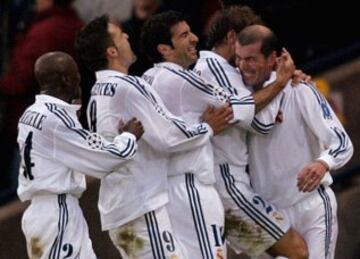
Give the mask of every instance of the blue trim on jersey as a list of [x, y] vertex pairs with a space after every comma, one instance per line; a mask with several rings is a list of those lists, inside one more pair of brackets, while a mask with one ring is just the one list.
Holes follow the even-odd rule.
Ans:
[[331, 110], [328, 103], [326, 99], [313, 85], [305, 83], [302, 83], [305, 85], [310, 88], [313, 93], [315, 96], [319, 104], [323, 114], [324, 119], [332, 119], [331, 112]]
[[347, 148], [348, 144], [348, 139], [347, 141], [346, 135], [342, 130], [336, 127], [331, 127], [331, 128], [335, 133], [339, 139], [339, 145], [335, 150], [331, 149], [329, 152], [329, 155], [333, 156], [335, 158], [341, 153], [345, 152]]
[[149, 237], [150, 241], [151, 248], [153, 256], [153, 258], [158, 258], [159, 251], [157, 246], [155, 244], [155, 240], [153, 232], [154, 232], [151, 223], [149, 213], [152, 213], [150, 212], [144, 215], [147, 227]]
[[270, 131], [270, 129], [264, 129], [258, 126], [255, 122], [256, 121], [252, 121], [251, 126], [253, 129], [259, 133], [267, 135], [265, 134], [268, 134]]
[[255, 116], [253, 120], [257, 123], [256, 124], [265, 129], [267, 129], [272, 128], [275, 124], [276, 123], [272, 123], [266, 124], [260, 121], [259, 121]]
[[[168, 116], [166, 114], [158, 103], [156, 99], [152, 93], [146, 90], [146, 89], [137, 78], [130, 76], [123, 77], [117, 76], [115, 76], [115, 77], [123, 80], [134, 86], [143, 96], [153, 104], [153, 106], [156, 106], [155, 109], [158, 113], [166, 118], [170, 121], [188, 138], [207, 133], [208, 131], [205, 126], [201, 126], [196, 130], [191, 130], [187, 129], [185, 122], [182, 121]], [[161, 110], [160, 112], [158, 111]]]
[[194, 136], [192, 133], [193, 132], [187, 131], [187, 130], [185, 126], [181, 123], [180, 123], [177, 121], [172, 121], [177, 128], [188, 138], [190, 138]]
[[132, 76], [126, 76], [122, 77], [118, 76], [113, 76], [119, 79], [123, 80], [135, 87], [140, 93], [148, 99], [150, 99], [152, 102], [157, 103], [157, 102], [154, 96], [148, 91], [145, 88], [138, 79]]
[[[187, 71], [183, 70], [179, 70], [177, 71], [173, 69], [167, 67], [163, 67], [173, 73], [183, 78], [192, 85], [202, 91], [209, 95], [213, 96], [217, 96], [215, 94], [215, 86], [208, 84], [202, 80], [203, 79], [199, 77], [199, 75], [194, 72], [190, 70]], [[250, 105], [254, 104], [254, 100], [253, 100], [252, 96], [247, 96], [243, 98], [239, 99], [235, 96], [233, 95], [229, 96], [229, 94], [221, 87], [216, 87], [221, 90], [224, 95], [224, 97], [228, 100], [231, 105]]]
[[157, 219], [154, 211], [150, 211], [144, 215], [145, 217], [146, 222], [152, 250], [152, 252], [154, 259], [166, 259], [161, 237]]
[[246, 96], [239, 99], [235, 96], [233, 95], [228, 98], [228, 99], [231, 105], [253, 105], [255, 104], [254, 100], [252, 96]]
[[62, 120], [64, 124], [68, 127], [72, 127], [76, 125], [75, 124], [72, 119], [73, 118], [68, 118], [70, 117], [65, 115], [68, 115], [60, 112], [60, 111], [55, 104], [49, 103], [45, 103], [48, 109], [49, 110]]
[[102, 145], [102, 149], [107, 151], [115, 155], [123, 158], [130, 157], [136, 152], [135, 145], [135, 141], [131, 139], [128, 139], [128, 142], [126, 148], [120, 152], [116, 145], [111, 143], [106, 145]]
[[[54, 104], [50, 103], [45, 104], [49, 111], [55, 115], [57, 117], [64, 123], [66, 127], [80, 135], [83, 139], [88, 141], [90, 139], [87, 139], [93, 135], [91, 134], [95, 134], [99, 136], [101, 140], [103, 138], [101, 136], [96, 134], [97, 133], [89, 133], [89, 132], [85, 130], [80, 128], [76, 128], [76, 125], [74, 121], [68, 114], [64, 109], [58, 107]], [[135, 141], [131, 139], [129, 139], [126, 147], [124, 150], [120, 151], [116, 145], [111, 143], [106, 145], [101, 141], [101, 144], [100, 149], [111, 153], [122, 158], [130, 157], [136, 152], [135, 147]], [[91, 146], [89, 143], [87, 144]]]
[[319, 104], [321, 104], [325, 101], [326, 101], [325, 99], [314, 86], [303, 81], [300, 83], [302, 83], [311, 89], [311, 90], [315, 96]]
[[56, 106], [55, 104], [51, 103], [45, 103], [45, 104], [49, 111], [55, 115], [57, 117], [64, 123], [66, 127], [72, 130], [77, 133], [84, 139], [90, 134], [82, 129], [80, 129], [76, 128], [75, 125], [76, 125], [74, 121], [68, 114], [65, 110]]
[[215, 64], [216, 63], [218, 67], [221, 71], [221, 73], [225, 79], [226, 82], [229, 90], [232, 94], [236, 94], [236, 88], [233, 87], [228, 77], [225, 72], [224, 68], [222, 66], [219, 62], [218, 60], [214, 59]]
[[252, 123], [251, 122], [251, 127], [260, 133], [264, 134], [268, 134], [273, 126], [276, 124], [274, 123], [265, 124], [261, 122], [255, 117], [254, 116]]
[[213, 63], [211, 58], [206, 58], [206, 61], [210, 70], [215, 77], [216, 80], [218, 84], [226, 89], [228, 88], [225, 83], [219, 72]]
[[246, 214], [259, 226], [263, 229], [271, 236], [276, 240], [279, 240], [285, 234], [280, 227], [279, 227], [273, 222], [265, 215], [253, 205], [251, 201], [247, 200], [245, 196], [241, 192], [235, 184], [235, 180], [233, 176], [230, 172], [229, 164], [220, 164], [220, 171], [226, 188], [228, 193], [231, 197], [237, 206]]
[[325, 212], [325, 258], [327, 258], [329, 253], [330, 243], [331, 245], [332, 225], [332, 208], [329, 196], [326, 191], [324, 186], [322, 184], [318, 189], [319, 194], [323, 200]]
[[[209, 85], [205, 84], [204, 82], [200, 81], [192, 75], [188, 72], [190, 71], [181, 71], [179, 70], [177, 71], [173, 69], [166, 67], [164, 67], [164, 68], [173, 73], [183, 78], [184, 79], [193, 86], [207, 94], [213, 96], [213, 92], [212, 89], [209, 89], [209, 86], [211, 87], [211, 85]], [[198, 76], [196, 73], [195, 75], [198, 77]]]
[[200, 197], [199, 193], [195, 185], [194, 179], [194, 175], [190, 173], [186, 173], [185, 176], [186, 186], [190, 205], [192, 213], [194, 223], [196, 230], [197, 236], [199, 243], [203, 259], [214, 259], [208, 234], [201, 204]]
[[215, 77], [218, 84], [226, 89], [227, 89], [230, 94], [237, 94], [237, 92], [235, 88], [231, 85], [230, 81], [227, 76], [223, 68], [220, 63], [216, 59], [212, 58], [206, 58], [206, 61], [212, 73]]
[[186, 76], [187, 76], [199, 85], [203, 87], [206, 90], [211, 91], [209, 92], [213, 93], [213, 85], [209, 84], [208, 84], [197, 74], [194, 71], [190, 70], [179, 70], [178, 72]]
[[55, 111], [62, 115], [64, 119], [65, 118], [69, 123], [70, 127], [75, 127], [75, 123], [71, 117], [62, 109], [58, 109], [55, 105]]
[[154, 226], [155, 231], [158, 244], [159, 248], [161, 252], [162, 257], [165, 259], [166, 258], [161, 236], [161, 232], [159, 228], [158, 221], [156, 217], [156, 215], [155, 211], [152, 211], [151, 214], [151, 220]]
[[58, 233], [54, 241], [50, 250], [49, 257], [49, 259], [60, 259], [60, 255], [62, 248], [63, 238], [66, 227], [68, 223], [68, 218], [69, 218], [67, 206], [66, 201], [66, 194], [62, 194], [58, 195], [59, 214], [58, 223]]
[[[254, 99], [250, 94], [249, 96], [245, 96], [239, 99], [241, 102], [246, 102], [255, 103]], [[235, 96], [234, 98], [236, 98]]]
[[203, 124], [199, 124], [199, 125], [196, 130], [191, 130], [187, 129], [185, 122], [175, 119], [171, 118], [171, 120], [185, 135], [189, 138], [193, 137], [197, 135], [205, 134], [209, 131], [208, 130]]

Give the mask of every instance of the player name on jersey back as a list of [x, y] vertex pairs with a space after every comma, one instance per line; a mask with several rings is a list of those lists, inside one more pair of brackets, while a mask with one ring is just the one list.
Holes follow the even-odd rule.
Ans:
[[42, 126], [43, 122], [46, 117], [46, 116], [38, 112], [33, 111], [29, 110], [24, 113], [20, 119], [19, 122], [33, 127], [39, 130], [42, 130]]
[[114, 96], [117, 87], [117, 83], [111, 83], [105, 82], [107, 83], [96, 83], [93, 87], [91, 93], [91, 95], [97, 95], [110, 96]]

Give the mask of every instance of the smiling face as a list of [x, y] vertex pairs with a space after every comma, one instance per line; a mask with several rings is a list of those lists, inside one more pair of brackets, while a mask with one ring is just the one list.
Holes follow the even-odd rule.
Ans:
[[262, 87], [263, 83], [268, 80], [273, 69], [275, 64], [276, 58], [276, 53], [274, 52], [267, 57], [261, 52], [262, 43], [259, 41], [255, 43], [243, 46], [237, 41], [235, 45], [236, 60], [236, 64], [239, 69], [243, 79], [245, 85], [254, 87], [255, 88]]
[[172, 45], [173, 43], [172, 56], [173, 62], [177, 63], [185, 68], [187, 68], [194, 63], [195, 63], [198, 57], [197, 54], [196, 46], [198, 42], [198, 37], [192, 33], [190, 27], [185, 21], [181, 21], [172, 27], [171, 32], [172, 38], [171, 36]]

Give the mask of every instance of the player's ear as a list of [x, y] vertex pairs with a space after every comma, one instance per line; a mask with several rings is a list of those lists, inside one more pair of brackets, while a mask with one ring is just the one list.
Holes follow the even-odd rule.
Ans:
[[71, 76], [66, 75], [62, 75], [61, 77], [62, 85], [66, 86], [66, 88], [70, 88], [68, 87], [72, 86], [73, 82], [70, 77]]
[[106, 49], [106, 53], [107, 57], [112, 58], [116, 57], [118, 54], [117, 48], [114, 46], [110, 46]]
[[167, 57], [167, 56], [171, 55], [172, 51], [172, 49], [169, 45], [163, 44], [158, 44], [157, 46], [157, 50], [163, 57]]

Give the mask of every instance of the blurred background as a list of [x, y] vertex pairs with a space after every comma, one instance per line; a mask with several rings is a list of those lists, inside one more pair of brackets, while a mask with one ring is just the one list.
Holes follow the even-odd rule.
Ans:
[[[360, 101], [360, 14], [353, 1], [347, 0], [340, 1], [310, 0], [297, 1], [291, 0], [244, 0], [222, 1], [216, 0], [51, 0], [0, 0], [0, 199], [0, 258], [26, 258], [25, 241], [20, 228], [21, 214], [27, 205], [18, 201], [16, 193], [19, 158], [16, 140], [18, 118], [27, 106], [32, 103], [39, 90], [33, 75], [33, 65], [37, 57], [48, 51], [59, 50], [67, 52], [75, 57], [73, 42], [76, 33], [83, 24], [104, 13], [108, 13], [118, 21], [129, 35], [131, 44], [139, 60], [131, 69], [130, 73], [139, 75], [151, 65], [142, 54], [139, 45], [139, 34], [144, 21], [153, 15], [164, 10], [172, 9], [180, 11], [186, 15], [193, 30], [200, 38], [199, 49], [205, 48], [204, 40], [210, 23], [223, 4], [243, 4], [252, 7], [275, 32], [292, 55], [298, 68], [311, 75], [342, 121], [353, 142], [355, 151], [352, 159], [343, 169], [332, 173], [335, 180], [333, 186], [337, 196], [339, 205], [338, 211], [340, 228], [336, 259], [360, 259], [360, 227], [356, 221], [360, 216], [360, 159], [359, 155], [360, 141], [360, 105], [356, 102]], [[99, 258], [119, 258], [105, 233], [100, 232], [98, 213], [96, 208], [98, 181], [94, 179], [89, 179], [89, 189], [81, 199], [84, 213], [88, 220], [95, 249]], [[93, 81], [95, 76], [79, 63], [82, 76], [83, 103], [86, 104]], [[86, 128], [86, 120], [83, 115], [80, 119]], [[233, 255], [229, 258], [246, 258]]]

